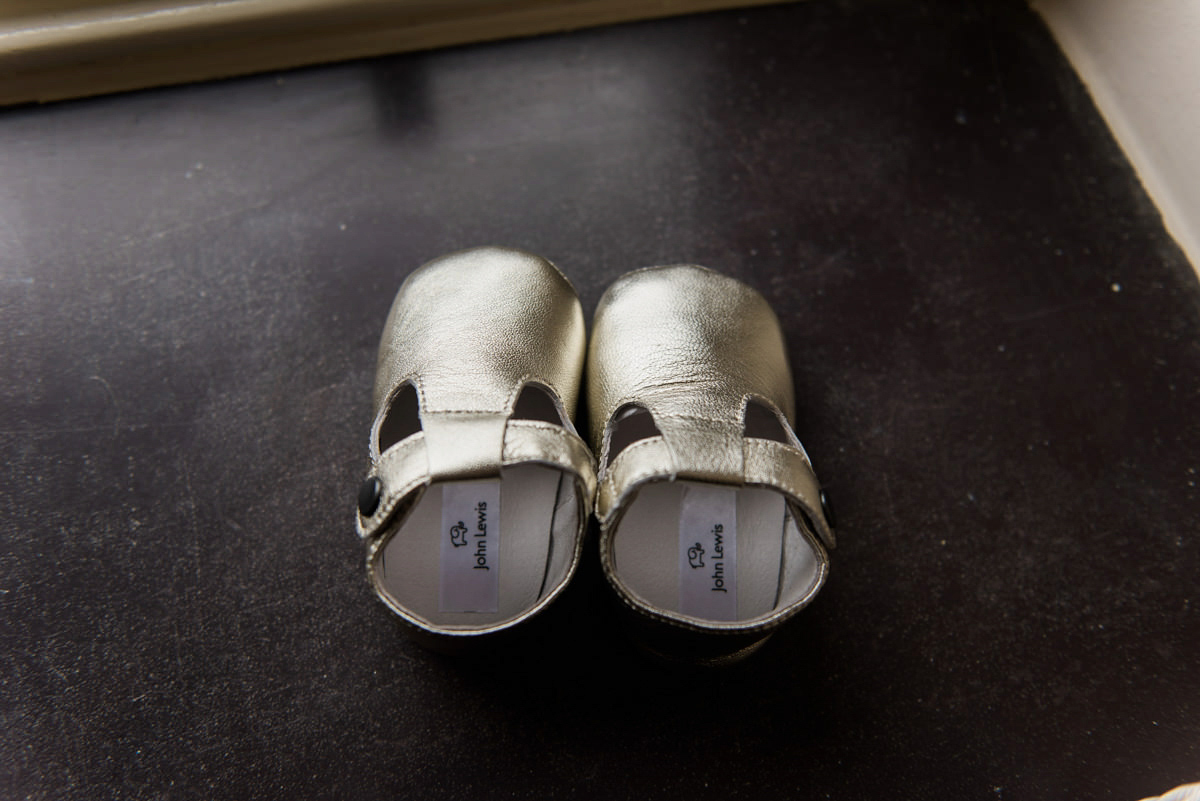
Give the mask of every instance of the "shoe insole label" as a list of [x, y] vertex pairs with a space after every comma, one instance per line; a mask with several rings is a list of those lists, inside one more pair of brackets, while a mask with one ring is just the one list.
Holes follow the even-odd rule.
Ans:
[[733, 488], [688, 485], [684, 489], [681, 503], [679, 531], [679, 607], [682, 614], [698, 618], [727, 621], [737, 619], [737, 490]]
[[439, 605], [440, 612], [496, 612], [498, 608], [498, 575], [500, 524], [500, 481], [487, 481], [448, 482], [442, 485]]

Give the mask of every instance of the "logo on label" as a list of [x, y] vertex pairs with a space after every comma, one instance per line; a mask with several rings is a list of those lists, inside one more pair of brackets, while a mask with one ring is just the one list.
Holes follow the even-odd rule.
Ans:
[[468, 544], [467, 536], [468, 530], [463, 521], [459, 521], [456, 525], [452, 526], [449, 531], [451, 543], [455, 548]]
[[678, 610], [681, 614], [702, 620], [723, 621], [737, 620], [737, 528], [738, 492], [737, 488], [686, 483], [684, 487], [679, 508], [677, 544], [675, 554], [679, 604]]

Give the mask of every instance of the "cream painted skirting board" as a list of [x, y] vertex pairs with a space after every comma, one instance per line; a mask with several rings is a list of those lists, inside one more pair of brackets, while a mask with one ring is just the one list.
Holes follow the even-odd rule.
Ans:
[[1105, 119], [1162, 214], [1165, 225], [1187, 255], [1194, 268], [1200, 273], [1200, 2], [1193, 0], [1035, 0], [1033, 5], [1047, 23], [1088, 88]]

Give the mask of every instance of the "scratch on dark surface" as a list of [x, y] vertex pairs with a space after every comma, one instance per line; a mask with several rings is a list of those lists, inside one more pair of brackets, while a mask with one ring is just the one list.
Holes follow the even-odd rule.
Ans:
[[120, 429], [121, 411], [115, 395], [109, 382], [101, 376], [97, 375], [92, 375], [89, 380], [94, 380], [100, 382], [104, 388], [113, 406], [115, 413], [115, 417], [112, 426], [112, 432], [114, 436], [118, 435]]
[[194, 565], [194, 574], [198, 586], [201, 579], [201, 565], [199, 553], [199, 528], [197, 516], [197, 509], [196, 496], [192, 485], [190, 469], [185, 462], [183, 469], [188, 507], [187, 513], [191, 539], [191, 554]]
[[280, 598], [273, 600], [269, 600], [247, 605], [243, 608], [246, 613], [256, 612], [262, 610], [267, 610], [282, 607], [294, 606], [294, 599], [288, 598]]
[[185, 686], [185, 669], [181, 652], [181, 637], [176, 617], [171, 617], [172, 641], [177, 672], [176, 679], [179, 686]]
[[881, 477], [887, 506], [886, 515], [888, 523], [893, 526], [899, 521], [895, 509], [895, 505], [890, 485], [888, 470], [881, 471]]
[[174, 264], [165, 264], [154, 269], [142, 271], [126, 277], [114, 283], [114, 286], [124, 286], [144, 280], [152, 276], [166, 272], [175, 268]]
[[[0, 223], [3, 227], [6, 239], [12, 243], [18, 255], [16, 259], [24, 269], [23, 271], [33, 273], [35, 266], [20, 234], [20, 230], [5, 219], [0, 218]], [[4, 282], [27, 284], [33, 284], [35, 280], [31, 277], [4, 278]]]
[[[899, 521], [889, 479], [889, 469], [885, 468], [880, 472], [887, 506], [886, 513], [886, 518], [889, 525], [894, 527]], [[897, 411], [894, 406], [889, 416], [886, 431], [886, 438], [882, 450], [883, 461], [886, 466], [891, 450], [891, 438], [893, 434]]]
[[843, 259], [849, 251], [848, 248], [841, 248], [831, 253], [819, 262], [813, 265], [810, 269], [814, 275], [819, 275], [827, 272], [832, 268], [841, 268]]
[[[64, 427], [60, 428], [44, 427], [35, 427], [28, 429], [0, 429], [0, 436], [50, 436], [62, 434], [84, 434], [108, 431], [116, 426], [103, 425], [99, 426]], [[125, 432], [192, 427], [196, 423], [192, 421], [174, 423], [145, 423], [129, 424], [124, 427]]]
[[1062, 303], [1040, 308], [1025, 314], [1008, 316], [1004, 317], [1005, 323], [1018, 323], [1053, 315], [1069, 310], [1093, 304], [1103, 299], [1106, 296], [1097, 294]]
[[996, 53], [992, 30], [989, 28], [987, 35], [988, 50], [993, 70], [993, 75], [1000, 98], [1000, 112], [1006, 112], [1008, 107], [1007, 99], [1004, 87], [1004, 83], [998, 58]]
[[[116, 249], [124, 249], [148, 242], [162, 239], [172, 234], [183, 232], [236, 216], [260, 210], [270, 205], [271, 201], [265, 200], [250, 205], [227, 209], [219, 213], [189, 220], [168, 226], [144, 235], [129, 237], [119, 244]], [[129, 283], [169, 268], [161, 268], [157, 270], [148, 271], [130, 276], [120, 283]]]

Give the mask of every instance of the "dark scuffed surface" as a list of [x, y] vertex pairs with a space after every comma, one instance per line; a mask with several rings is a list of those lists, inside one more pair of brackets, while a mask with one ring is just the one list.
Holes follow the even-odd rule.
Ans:
[[[1046, 30], [1021, 4], [808, 3], [611, 28], [0, 113], [0, 796], [7, 798], [707, 798], [1136, 799], [1200, 776], [1200, 285]], [[839, 511], [841, 541], [830, 582], [811, 608], [744, 666], [721, 674], [673, 674], [642, 662], [613, 628], [593, 557], [554, 615], [519, 644], [477, 660], [433, 656], [407, 640], [366, 585], [352, 519], [364, 471], [375, 346], [391, 297], [407, 272], [440, 253], [486, 242], [520, 246], [553, 258], [575, 282], [590, 313], [607, 282], [634, 266], [691, 260], [728, 272], [762, 289], [778, 310], [790, 343], [803, 438]]]

